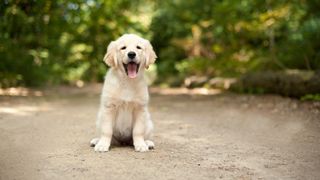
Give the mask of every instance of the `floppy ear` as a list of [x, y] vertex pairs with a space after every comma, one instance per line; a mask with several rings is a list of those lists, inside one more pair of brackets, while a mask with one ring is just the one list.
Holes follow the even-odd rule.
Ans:
[[146, 42], [145, 51], [146, 57], [145, 68], [147, 69], [150, 67], [148, 66], [152, 64], [156, 61], [157, 55], [155, 53], [151, 44], [147, 39]]
[[116, 48], [116, 43], [117, 42], [113, 41], [108, 45], [107, 51], [103, 59], [103, 60], [108, 66], [113, 67], [117, 67], [118, 62], [117, 64]]

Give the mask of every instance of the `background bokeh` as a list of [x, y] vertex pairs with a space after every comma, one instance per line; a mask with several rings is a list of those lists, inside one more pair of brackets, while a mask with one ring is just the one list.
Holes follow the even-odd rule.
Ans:
[[265, 0], [261, 1], [253, 0], [191, 0], [187, 1], [181, 0], [115, 0], [2, 0], [0, 4], [0, 84], [1, 88], [15, 86], [38, 86], [62, 84], [82, 84], [88, 82], [101, 82], [107, 68], [103, 63], [102, 59], [109, 42], [125, 33], [136, 33], [151, 41], [159, 57], [157, 63], [151, 69], [154, 79], [153, 83], [162, 86], [197, 86], [212, 87], [222, 80], [238, 79], [237, 84], [233, 89], [243, 92], [255, 92], [262, 93], [269, 92], [292, 96], [300, 96], [320, 93], [319, 85], [320, 53], [320, 0]]

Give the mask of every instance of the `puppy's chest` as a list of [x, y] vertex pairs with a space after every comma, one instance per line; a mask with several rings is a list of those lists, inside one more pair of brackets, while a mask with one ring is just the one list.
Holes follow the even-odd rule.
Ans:
[[124, 87], [121, 91], [121, 100], [122, 98], [124, 102], [136, 101], [140, 98], [139, 97], [136, 91], [135, 90], [128, 87]]
[[133, 114], [134, 107], [132, 103], [123, 102], [118, 108], [116, 119], [114, 125], [114, 135], [120, 139], [126, 139], [132, 137], [132, 133], [134, 117]]
[[148, 101], [148, 96], [144, 91], [130, 88], [123, 88], [119, 94], [120, 97], [119, 98], [124, 102], [132, 102], [140, 104], [143, 104]]

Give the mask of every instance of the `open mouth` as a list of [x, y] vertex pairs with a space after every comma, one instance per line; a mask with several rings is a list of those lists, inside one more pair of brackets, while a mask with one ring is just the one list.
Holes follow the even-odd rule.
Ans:
[[139, 69], [139, 65], [141, 65], [134, 62], [128, 62], [130, 63], [126, 64], [123, 63], [126, 73], [127, 74], [129, 78], [135, 78], [137, 75]]

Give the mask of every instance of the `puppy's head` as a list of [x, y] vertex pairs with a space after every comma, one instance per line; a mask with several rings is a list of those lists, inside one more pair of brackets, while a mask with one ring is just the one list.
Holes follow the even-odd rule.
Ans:
[[113, 68], [118, 68], [130, 78], [136, 78], [139, 73], [143, 73], [143, 68], [148, 68], [150, 64], [154, 63], [157, 57], [149, 41], [142, 38], [136, 35], [132, 34], [125, 34], [115, 41], [112, 41], [109, 45], [106, 53], [104, 57], [104, 62], [109, 66]]

